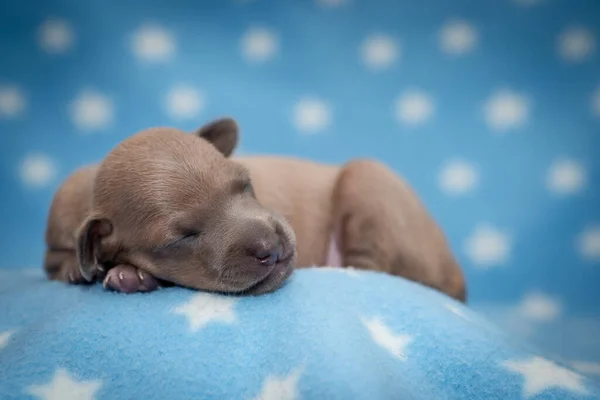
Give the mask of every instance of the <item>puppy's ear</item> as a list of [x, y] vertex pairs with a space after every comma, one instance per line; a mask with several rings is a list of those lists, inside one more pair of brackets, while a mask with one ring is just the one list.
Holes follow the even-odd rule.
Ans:
[[239, 128], [237, 123], [231, 118], [221, 118], [204, 125], [195, 132], [196, 135], [212, 143], [225, 157], [229, 157], [233, 152], [238, 142], [238, 134]]
[[98, 261], [98, 255], [101, 251], [101, 242], [103, 238], [111, 234], [113, 229], [112, 223], [108, 219], [92, 217], [86, 220], [78, 231], [77, 238], [77, 247], [76, 252], [81, 274], [88, 282], [93, 282], [100, 271], [101, 267]]

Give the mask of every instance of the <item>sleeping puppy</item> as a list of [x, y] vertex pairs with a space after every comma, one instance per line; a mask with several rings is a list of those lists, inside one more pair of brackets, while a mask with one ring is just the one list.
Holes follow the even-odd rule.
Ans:
[[221, 119], [205, 125], [193, 136], [173, 128], [153, 128], [138, 133], [124, 140], [109, 153], [99, 168], [94, 189], [91, 213], [79, 230], [77, 250], [82, 276], [89, 281], [95, 280], [102, 270], [139, 269], [163, 280], [194, 289], [231, 293], [258, 294], [272, 291], [280, 287], [293, 271], [294, 266], [334, 265], [381, 271], [404, 277], [436, 289], [462, 301], [466, 299], [465, 281], [442, 233], [409, 186], [388, 168], [373, 160], [353, 160], [341, 166], [326, 165], [298, 159], [278, 157], [230, 157], [238, 141], [238, 126], [232, 119]]
[[[53, 198], [48, 215], [45, 237], [46, 248], [44, 260], [44, 268], [48, 279], [75, 284], [81, 284], [89, 282], [82, 277], [76, 255], [76, 234], [78, 229], [86, 219], [91, 207], [94, 180], [98, 169], [98, 165], [88, 165], [77, 170], [67, 177], [58, 189]], [[121, 292], [144, 291], [155, 290], [159, 283], [156, 279], [142, 270], [123, 269], [114, 272], [104, 279], [104, 286]], [[100, 277], [104, 277], [104, 270], [100, 270]], [[120, 274], [114, 276], [115, 272]]]

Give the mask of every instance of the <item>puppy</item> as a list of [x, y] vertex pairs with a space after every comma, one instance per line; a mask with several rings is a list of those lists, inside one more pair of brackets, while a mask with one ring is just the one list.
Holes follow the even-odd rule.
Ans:
[[[45, 240], [46, 248], [44, 260], [44, 269], [48, 279], [74, 284], [83, 284], [88, 282], [82, 277], [78, 263], [76, 252], [76, 238], [77, 230], [86, 219], [91, 207], [94, 180], [98, 169], [98, 165], [88, 165], [77, 170], [67, 177], [56, 192], [51, 204], [48, 216], [45, 234]], [[104, 286], [121, 292], [148, 291], [156, 289], [159, 283], [154, 277], [141, 270], [134, 270], [130, 268], [123, 268], [113, 272], [109, 271], [108, 276], [104, 276], [104, 270], [100, 270], [100, 277], [104, 277]]]
[[87, 281], [94, 281], [103, 268], [133, 268], [145, 271], [157, 278], [195, 289], [232, 293], [255, 294], [270, 292], [281, 286], [293, 271], [294, 266], [335, 265], [382, 271], [416, 281], [445, 293], [461, 301], [466, 301], [465, 281], [442, 233], [409, 186], [388, 168], [374, 160], [353, 160], [341, 166], [326, 165], [298, 159], [278, 157], [230, 157], [238, 141], [238, 126], [233, 119], [221, 119], [208, 124], [198, 131], [196, 137], [173, 128], [153, 128], [138, 133], [123, 141], [110, 152], [99, 168], [94, 188], [91, 213], [78, 232], [77, 253], [82, 275]]

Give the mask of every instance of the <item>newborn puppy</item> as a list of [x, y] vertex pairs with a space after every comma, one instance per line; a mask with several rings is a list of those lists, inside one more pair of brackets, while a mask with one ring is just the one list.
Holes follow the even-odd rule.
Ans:
[[[67, 177], [56, 192], [50, 207], [45, 234], [46, 250], [44, 260], [44, 268], [48, 279], [74, 284], [83, 284], [89, 282], [82, 277], [76, 256], [76, 234], [78, 229], [86, 219], [91, 207], [94, 180], [98, 169], [98, 165], [88, 165], [77, 170]], [[158, 282], [154, 277], [143, 271], [130, 268], [122, 268], [113, 272], [109, 271], [108, 276], [104, 277], [104, 269], [99, 276], [104, 278], [104, 286], [121, 292], [148, 291], [156, 289]]]
[[78, 236], [78, 256], [82, 274], [88, 280], [94, 280], [102, 266], [127, 265], [146, 271], [156, 277], [182, 286], [210, 291], [258, 294], [276, 290], [292, 272], [294, 266], [335, 265], [382, 271], [420, 282], [462, 301], [466, 299], [465, 281], [442, 233], [408, 185], [384, 165], [372, 160], [353, 160], [340, 167], [283, 157], [230, 157], [238, 141], [238, 127], [232, 119], [221, 119], [200, 129], [195, 137], [172, 128], [156, 128], [143, 131], [121, 142], [106, 158], [99, 169], [94, 190], [91, 215], [82, 226]]

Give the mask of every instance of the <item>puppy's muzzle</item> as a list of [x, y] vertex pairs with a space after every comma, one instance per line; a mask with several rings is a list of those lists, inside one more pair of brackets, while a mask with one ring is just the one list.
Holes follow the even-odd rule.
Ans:
[[245, 234], [244, 246], [247, 254], [251, 259], [252, 263], [266, 267], [270, 267], [282, 261], [286, 258], [286, 239], [283, 234], [283, 228], [278, 222], [268, 219], [266, 220], [258, 219], [247, 222], [244, 228]]

